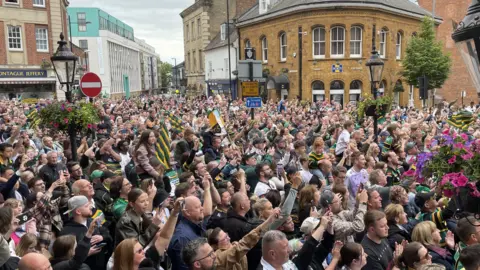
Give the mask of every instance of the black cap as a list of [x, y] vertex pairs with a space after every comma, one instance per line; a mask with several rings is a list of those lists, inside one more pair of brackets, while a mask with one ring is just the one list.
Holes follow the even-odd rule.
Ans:
[[285, 171], [287, 175], [292, 175], [297, 173], [298, 172], [298, 168], [295, 166], [288, 166], [285, 170]]
[[111, 178], [118, 175], [116, 175], [116, 174], [109, 170], [105, 170], [100, 178], [102, 181], [106, 179]]
[[244, 162], [245, 162], [250, 158], [254, 157], [256, 154], [257, 153], [251, 153], [247, 154], [244, 154], [243, 157], [242, 156]]
[[425, 192], [421, 192], [417, 193], [414, 200], [416, 205], [420, 208], [423, 209], [425, 205], [426, 202], [430, 200], [435, 199], [435, 193], [436, 192], [432, 191], [427, 193]]

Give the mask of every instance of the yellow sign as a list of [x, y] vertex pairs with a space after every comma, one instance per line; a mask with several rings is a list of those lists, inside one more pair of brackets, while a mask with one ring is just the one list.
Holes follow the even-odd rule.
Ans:
[[250, 81], [248, 82], [242, 82], [242, 96], [245, 97], [255, 97], [259, 96], [259, 86], [258, 82], [254, 81], [255, 82]]

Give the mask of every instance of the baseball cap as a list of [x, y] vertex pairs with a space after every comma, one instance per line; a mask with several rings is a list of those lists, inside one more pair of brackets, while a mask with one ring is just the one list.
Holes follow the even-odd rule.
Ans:
[[430, 200], [435, 199], [435, 192], [433, 191], [429, 192], [423, 192], [417, 193], [414, 200], [416, 205], [420, 208], [423, 209], [426, 202]]
[[416, 146], [415, 142], [408, 142], [405, 147], [405, 152], [407, 152], [412, 149]]
[[320, 220], [316, 218], [312, 217], [307, 217], [309, 218], [305, 219], [301, 225], [300, 230], [303, 233], [307, 235], [310, 235], [315, 228], [319, 224]]
[[104, 172], [103, 170], [101, 177], [100, 176], [101, 180], [103, 180], [114, 177], [115, 176], [117, 175], [111, 171], [107, 170], [105, 170]]
[[86, 196], [80, 195], [81, 196], [77, 196], [71, 197], [68, 201], [68, 211], [67, 211], [63, 214], [67, 214], [72, 212], [73, 211], [74, 211], [80, 207], [81, 207], [87, 204], [88, 202], [88, 200]]
[[244, 162], [248, 160], [248, 159], [253, 157], [257, 154], [253, 152], [252, 153], [246, 154], [243, 155], [243, 160]]
[[90, 180], [98, 178], [101, 178], [103, 174], [103, 171], [99, 170], [95, 170], [91, 173], [90, 178]]
[[328, 208], [330, 204], [332, 204], [335, 194], [330, 190], [324, 190], [321, 195], [320, 200], [320, 205], [324, 208]]
[[383, 131], [379, 134], [381, 137], [385, 136], [386, 137], [390, 136], [389, 132], [387, 131]]

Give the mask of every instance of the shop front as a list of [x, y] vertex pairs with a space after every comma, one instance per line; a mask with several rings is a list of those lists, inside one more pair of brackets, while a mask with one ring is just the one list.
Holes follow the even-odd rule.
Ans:
[[230, 85], [230, 81], [228, 80], [212, 80], [206, 81], [208, 91], [208, 96], [217, 95], [217, 94], [224, 95], [227, 97], [232, 97], [232, 93], [236, 93], [236, 83], [234, 79], [232, 79], [231, 88]]
[[56, 85], [57, 79], [53, 76], [48, 76], [47, 70], [41, 69], [0, 69], [0, 99], [23, 99], [21, 100], [30, 99], [37, 99], [39, 98], [50, 99], [55, 97]]

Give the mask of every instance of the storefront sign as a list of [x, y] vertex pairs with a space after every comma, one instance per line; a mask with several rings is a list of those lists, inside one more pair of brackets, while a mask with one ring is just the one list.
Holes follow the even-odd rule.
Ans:
[[257, 81], [252, 81], [248, 82], [242, 82], [242, 93], [244, 97], [252, 97], [259, 96], [259, 92], [258, 87], [259, 85]]
[[0, 78], [43, 78], [47, 77], [47, 72], [46, 70], [36, 69], [27, 69], [23, 70], [19, 69], [0, 69]]

